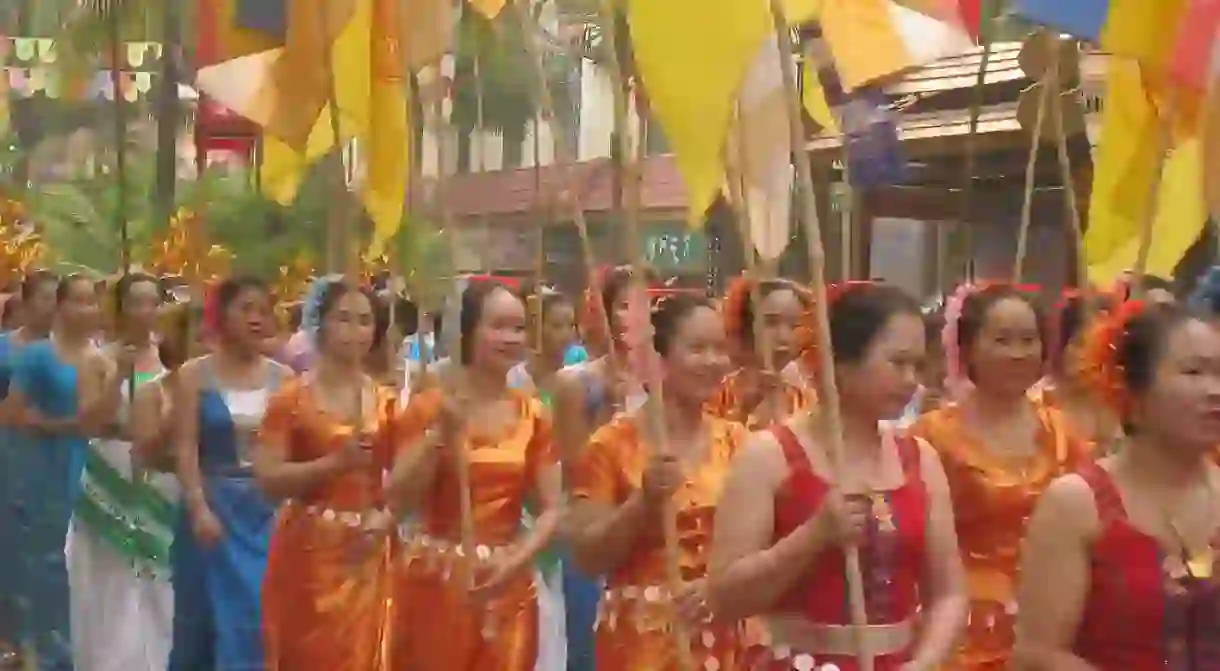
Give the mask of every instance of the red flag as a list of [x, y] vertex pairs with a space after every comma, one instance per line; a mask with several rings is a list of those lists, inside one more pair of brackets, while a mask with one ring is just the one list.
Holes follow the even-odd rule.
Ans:
[[1182, 23], [1175, 46], [1171, 67], [1173, 76], [1184, 84], [1201, 91], [1207, 90], [1218, 74], [1217, 70], [1220, 63], [1217, 52], [1217, 38], [1220, 34], [1220, 0], [1192, 0]]

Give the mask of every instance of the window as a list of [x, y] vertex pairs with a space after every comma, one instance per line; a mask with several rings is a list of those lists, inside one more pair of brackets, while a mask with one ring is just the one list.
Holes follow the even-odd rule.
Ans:
[[644, 120], [645, 146], [645, 156], [655, 156], [670, 153], [671, 150], [660, 123], [656, 122], [650, 118]]

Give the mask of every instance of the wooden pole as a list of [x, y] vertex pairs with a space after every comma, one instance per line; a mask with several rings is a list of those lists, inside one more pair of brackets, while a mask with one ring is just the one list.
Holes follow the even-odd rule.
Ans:
[[[845, 450], [837, 387], [833, 372], [834, 365], [830, 340], [827, 289], [825, 279], [825, 256], [817, 220], [817, 206], [809, 157], [804, 148], [804, 132], [792, 58], [793, 45], [781, 0], [769, 0], [777, 38], [780, 46], [782, 75], [789, 107], [789, 121], [797, 174], [797, 183], [803, 207], [803, 220], [809, 252], [817, 325], [818, 347], [821, 359], [820, 396], [830, 440], [828, 452], [835, 472], [843, 479], [847, 475], [843, 467]], [[874, 660], [863, 634], [867, 621], [859, 549], [853, 546], [845, 549], [846, 569], [851, 616], [861, 671], [874, 671]], [[839, 489], [849, 489], [849, 484], [840, 478]]]

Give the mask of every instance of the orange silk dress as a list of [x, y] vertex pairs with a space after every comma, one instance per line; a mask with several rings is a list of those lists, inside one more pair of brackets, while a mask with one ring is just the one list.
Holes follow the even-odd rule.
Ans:
[[[742, 371], [739, 370], [728, 375], [715, 395], [707, 404], [707, 411], [715, 416], [741, 424], [751, 431], [761, 430], [767, 428], [766, 424], [775, 423], [755, 415], [752, 411], [743, 407], [745, 392], [742, 381]], [[810, 390], [786, 380], [782, 380], [784, 404], [781, 410], [783, 414], [778, 420], [782, 421], [814, 404], [817, 396]]]
[[1073, 471], [1088, 459], [1087, 445], [1073, 437], [1062, 414], [1047, 404], [1037, 403], [1040, 451], [1020, 468], [996, 456], [967, 428], [960, 406], [951, 405], [921, 416], [910, 431], [928, 441], [939, 454], [947, 476], [971, 602], [967, 630], [952, 660], [941, 669], [978, 671], [1005, 668], [1014, 643], [1015, 593], [1020, 545], [1037, 498], [1056, 477]]
[[[606, 591], [600, 604], [596, 628], [596, 668], [600, 671], [679, 671], [681, 667], [673, 634], [663, 536], [658, 525], [657, 533], [641, 539], [628, 560], [606, 577]], [[718, 418], [710, 418], [711, 449], [707, 458], [676, 493], [681, 575], [685, 582], [705, 579], [716, 505], [729, 472], [731, 458], [748, 434], [741, 425]], [[641, 484], [652, 448], [643, 441], [633, 420], [622, 414], [595, 432], [573, 474], [572, 496], [609, 506], [622, 505]], [[736, 624], [715, 622], [691, 628], [691, 649], [697, 669], [734, 669], [740, 649], [740, 638]]]
[[[267, 670], [275, 671], [387, 671], [404, 667], [391, 658], [392, 595], [397, 535], [370, 536], [364, 530], [372, 514], [383, 509], [382, 482], [392, 460], [396, 394], [380, 389], [375, 407], [367, 408], [363, 434], [373, 437], [374, 465], [370, 469], [339, 474], [299, 499], [286, 501], [280, 506], [263, 585], [263, 612]], [[260, 436], [266, 447], [279, 451], [287, 462], [310, 462], [342, 448], [353, 435], [353, 426], [342, 424], [319, 407], [305, 379], [297, 378], [284, 386], [269, 402]]]
[[[460, 547], [461, 499], [457, 473], [447, 462], [443, 462], [404, 542], [402, 578], [397, 592], [405, 614], [397, 620], [397, 634], [409, 671], [533, 671], [538, 651], [538, 609], [532, 563], [486, 606], [472, 603], [458, 563], [464, 561]], [[466, 442], [476, 561], [475, 568], [502, 552], [510, 551], [521, 535], [523, 506], [527, 495], [532, 495], [541, 472], [558, 465], [552, 446], [550, 418], [541, 401], [517, 390], [512, 392], [520, 417], [498, 435], [468, 435]], [[400, 444], [408, 450], [436, 420], [442, 398], [440, 390], [430, 390], [413, 397], [399, 421]]]

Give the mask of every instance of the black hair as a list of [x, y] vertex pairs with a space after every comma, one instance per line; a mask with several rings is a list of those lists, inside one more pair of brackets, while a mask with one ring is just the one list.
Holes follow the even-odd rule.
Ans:
[[1082, 295], [1075, 295], [1065, 299], [1059, 307], [1057, 330], [1054, 345], [1054, 351], [1059, 358], [1080, 333], [1081, 329], [1086, 326], [1085, 320], [1089, 313], [1111, 310], [1114, 302], [1107, 297], [1100, 296], [1089, 299]]
[[933, 346], [939, 350], [943, 347], [942, 342], [942, 335], [946, 322], [943, 310], [939, 309], [936, 310], [923, 312], [922, 317], [924, 325], [925, 341], [930, 350]]
[[545, 321], [549, 314], [554, 310], [561, 307], [567, 307], [574, 308], [574, 304], [567, 296], [562, 293], [553, 291], [547, 291], [540, 294], [539, 307], [541, 314], [542, 321]]
[[134, 286], [147, 282], [157, 288], [160, 300], [164, 300], [164, 291], [156, 277], [143, 273], [130, 273], [121, 276], [115, 284], [113, 292], [114, 305], [116, 316], [122, 315], [125, 301]]
[[260, 292], [265, 295], [269, 295], [268, 288], [262, 280], [251, 276], [238, 276], [225, 279], [217, 288], [215, 302], [216, 310], [215, 319], [219, 322], [213, 326], [222, 333], [226, 319], [226, 314], [236, 300], [245, 292], [249, 290]]
[[192, 315], [192, 311], [188, 305], [171, 307], [171, 316], [157, 344], [159, 360], [168, 371], [178, 368], [189, 358]]
[[678, 330], [688, 317], [699, 308], [716, 309], [708, 298], [693, 294], [677, 294], [662, 298], [656, 305], [652, 312], [651, 319], [653, 330], [653, 346], [657, 353], [663, 357], [667, 357], [670, 352]]
[[[1149, 391], [1155, 383], [1156, 371], [1165, 352], [1168, 339], [1181, 325], [1201, 318], [1196, 314], [1176, 303], [1172, 304], [1151, 304], [1129, 321], [1115, 343], [1116, 364], [1121, 372], [1122, 382], [1127, 391], [1134, 396], [1139, 396]], [[1131, 435], [1138, 429], [1123, 417], [1123, 430], [1127, 435]]]
[[[606, 274], [601, 290], [601, 298], [603, 310], [607, 320], [613, 325], [615, 305], [631, 285], [634, 275], [633, 269], [629, 266], [619, 266], [612, 269]], [[642, 273], [642, 280], [646, 285], [655, 280], [655, 274], [645, 269]]]
[[388, 324], [388, 310], [384, 303], [369, 289], [351, 284], [345, 281], [335, 281], [327, 284], [323, 290], [318, 301], [317, 314], [319, 328], [316, 336], [321, 341], [324, 336], [324, 330], [323, 325], [327, 316], [343, 298], [353, 293], [358, 293], [364, 296], [368, 301], [374, 317], [374, 332], [371, 349], [377, 348], [383, 338]]
[[1176, 295], [1174, 281], [1158, 276], [1152, 275], [1142, 275], [1139, 279], [1139, 285], [1143, 291], [1158, 290], [1162, 290]]
[[417, 333], [419, 329], [420, 313], [418, 305], [401, 294], [394, 296], [394, 320], [397, 326], [401, 327], [401, 336], [408, 337]]
[[[749, 291], [741, 303], [740, 321], [742, 333], [739, 334], [743, 343], [751, 346], [754, 342], [754, 330], [753, 325], [755, 318], [755, 307], [754, 302], [755, 292]], [[804, 305], [805, 299], [789, 281], [772, 279], [762, 281], [758, 283], [757, 295], [760, 303], [773, 293], [780, 291], [791, 291]]]
[[54, 285], [58, 284], [59, 279], [55, 273], [45, 270], [35, 270], [26, 274], [21, 284], [20, 295], [24, 302], [28, 304], [40, 288], [48, 284]]
[[963, 368], [968, 379], [973, 381], [975, 376], [973, 368], [969, 363], [969, 354], [975, 346], [993, 307], [1006, 300], [1017, 300], [1028, 306], [1035, 316], [1036, 327], [1041, 345], [1041, 358], [1045, 362], [1051, 346], [1047, 333], [1046, 322], [1043, 311], [1034, 298], [1017, 287], [1005, 284], [996, 284], [979, 289], [969, 294], [962, 303], [961, 313], [957, 325], [957, 345], [963, 359]]
[[504, 291], [519, 299], [519, 295], [502, 283], [492, 280], [478, 280], [470, 282], [462, 293], [460, 306], [459, 329], [460, 338], [459, 345], [459, 362], [463, 365], [468, 365], [473, 361], [474, 349], [474, 334], [482, 320], [485, 304], [488, 298], [498, 291]]
[[898, 287], [884, 284], [862, 284], [849, 287], [830, 304], [828, 311], [832, 355], [836, 363], [853, 364], [863, 362], [874, 343], [894, 316], [907, 315], [922, 319], [921, 307], [915, 299]]
[[83, 273], [72, 273], [61, 278], [56, 288], [56, 302], [61, 303], [67, 298], [69, 293], [74, 285], [83, 282], [88, 283], [92, 289], [96, 290], [96, 286], [92, 279]]

